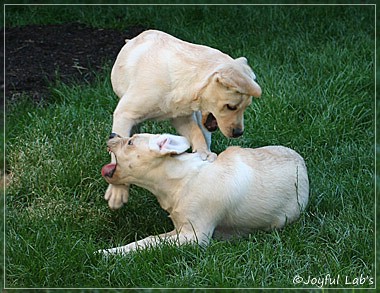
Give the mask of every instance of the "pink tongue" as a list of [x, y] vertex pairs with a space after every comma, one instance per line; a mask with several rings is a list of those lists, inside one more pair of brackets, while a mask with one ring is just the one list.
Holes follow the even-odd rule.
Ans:
[[112, 163], [108, 164], [102, 167], [102, 168], [101, 172], [103, 177], [107, 176], [108, 177], [112, 177], [113, 173], [114, 173], [116, 168], [116, 164], [115, 163]]

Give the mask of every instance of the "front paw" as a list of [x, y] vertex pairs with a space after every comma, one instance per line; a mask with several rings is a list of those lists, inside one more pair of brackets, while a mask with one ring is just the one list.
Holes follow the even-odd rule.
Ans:
[[216, 160], [217, 156], [218, 155], [212, 152], [207, 150], [208, 151], [203, 151], [200, 150], [196, 152], [199, 153], [200, 156], [203, 161], [207, 161], [206, 160], [210, 162], [214, 162]]
[[127, 185], [114, 185], [110, 184], [107, 189], [104, 197], [108, 202], [110, 209], [114, 210], [118, 209], [122, 207], [124, 203], [127, 203], [129, 194], [129, 186]]

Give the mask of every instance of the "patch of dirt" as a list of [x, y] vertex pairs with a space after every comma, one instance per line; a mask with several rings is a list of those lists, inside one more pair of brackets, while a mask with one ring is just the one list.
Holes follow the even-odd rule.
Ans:
[[[95, 72], [102, 69], [102, 65], [109, 61], [114, 62], [119, 51], [125, 43], [125, 39], [131, 39], [146, 29], [139, 26], [130, 28], [124, 32], [112, 30], [88, 28], [78, 23], [68, 23], [70, 24], [40, 26], [34, 25], [12, 28], [3, 28], [1, 33], [5, 34], [5, 79], [0, 81], [3, 88], [5, 87], [5, 98], [11, 100], [16, 99], [21, 93], [25, 93], [37, 101], [48, 98], [47, 85], [52, 82], [58, 77], [65, 83], [75, 80], [82, 80], [91, 81]], [[4, 58], [0, 56], [1, 63]]]
[[[0, 51], [0, 62], [5, 71], [5, 76], [0, 74], [0, 85], [5, 94], [1, 96], [0, 109], [2, 115], [4, 111], [4, 96], [7, 103], [18, 99], [24, 93], [38, 104], [42, 100], [49, 101], [48, 85], [57, 78], [66, 83], [74, 81], [91, 81], [96, 71], [103, 70], [102, 66], [108, 62], [114, 62], [119, 51], [125, 43], [125, 39], [132, 39], [147, 28], [140, 26], [132, 27], [123, 32], [114, 30], [96, 29], [87, 27], [78, 23], [71, 23], [59, 25], [47, 25], [43, 26], [31, 25], [21, 27], [1, 29], [3, 37], [5, 36], [5, 58], [4, 51]], [[2, 177], [3, 167], [0, 173], [0, 192], [4, 187], [8, 182], [9, 176]], [[0, 128], [3, 129], [3, 119], [0, 119]]]

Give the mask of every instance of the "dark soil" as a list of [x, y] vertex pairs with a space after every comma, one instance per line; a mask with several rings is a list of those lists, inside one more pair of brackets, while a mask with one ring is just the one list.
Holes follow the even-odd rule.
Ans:
[[[66, 83], [74, 81], [91, 81], [96, 71], [102, 70], [102, 66], [108, 62], [114, 62], [117, 55], [121, 48], [125, 43], [125, 39], [133, 38], [145, 29], [141, 27], [132, 27], [124, 32], [112, 30], [89, 28], [77, 23], [41, 26], [34, 25], [5, 29], [5, 81], [1, 79], [1, 83], [5, 89], [5, 96], [7, 100], [17, 99], [24, 92], [34, 100], [48, 99], [48, 85], [54, 82], [57, 78]], [[1, 63], [4, 58], [0, 56]]]

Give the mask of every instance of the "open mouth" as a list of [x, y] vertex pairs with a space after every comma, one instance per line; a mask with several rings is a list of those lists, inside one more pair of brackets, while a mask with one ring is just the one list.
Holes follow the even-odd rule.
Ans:
[[102, 167], [101, 173], [103, 177], [107, 177], [112, 178], [113, 175], [116, 170], [116, 168], [117, 164], [113, 163], [109, 163], [111, 164], [108, 164]]
[[203, 124], [206, 129], [211, 132], [213, 132], [217, 130], [218, 128], [218, 124], [216, 119], [212, 113], [210, 113], [206, 116], [208, 117], [203, 116]]
[[[112, 177], [113, 175], [116, 170], [117, 164], [115, 163], [110, 163], [105, 165], [104, 165], [101, 170], [101, 173], [103, 177], [113, 178]], [[107, 148], [107, 149], [110, 155], [112, 152], [110, 148]], [[115, 158], [116, 160], [116, 155]]]

